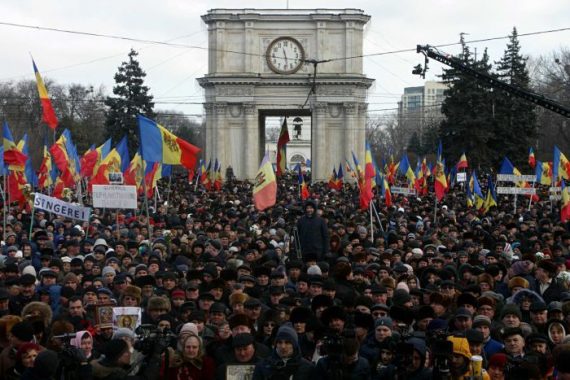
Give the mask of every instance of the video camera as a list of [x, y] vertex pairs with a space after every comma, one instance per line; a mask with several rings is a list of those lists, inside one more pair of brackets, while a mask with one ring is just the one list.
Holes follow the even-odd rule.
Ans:
[[426, 337], [426, 340], [431, 350], [433, 361], [433, 379], [451, 379], [450, 364], [453, 353], [453, 343], [447, 340], [449, 334], [444, 330], [435, 330], [429, 332]]
[[168, 347], [176, 345], [177, 336], [169, 330], [160, 330], [157, 326], [150, 324], [142, 324], [134, 330], [137, 337], [134, 348], [145, 355], [149, 355], [155, 350], [159, 349], [163, 351]]

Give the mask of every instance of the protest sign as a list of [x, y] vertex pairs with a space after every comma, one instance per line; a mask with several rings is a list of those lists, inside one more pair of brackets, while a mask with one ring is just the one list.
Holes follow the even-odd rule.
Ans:
[[133, 209], [137, 209], [137, 195], [135, 186], [107, 185], [93, 185], [93, 206], [97, 208]]
[[70, 203], [39, 193], [35, 193], [34, 203], [34, 207], [49, 212], [69, 218], [78, 220], [89, 221], [91, 210], [91, 208]]

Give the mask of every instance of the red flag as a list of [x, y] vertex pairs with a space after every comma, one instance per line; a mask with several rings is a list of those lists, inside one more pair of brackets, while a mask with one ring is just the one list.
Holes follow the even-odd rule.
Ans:
[[277, 167], [276, 176], [278, 177], [284, 174], [286, 170], [286, 145], [290, 140], [288, 132], [286, 117], [285, 117], [281, 128], [279, 137], [277, 145]]

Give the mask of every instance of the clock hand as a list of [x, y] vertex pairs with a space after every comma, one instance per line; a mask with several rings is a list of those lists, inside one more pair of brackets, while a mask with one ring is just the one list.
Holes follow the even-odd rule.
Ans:
[[286, 62], [286, 64], [288, 60], [287, 57], [286, 53], [284, 49], [281, 50], [283, 51]]

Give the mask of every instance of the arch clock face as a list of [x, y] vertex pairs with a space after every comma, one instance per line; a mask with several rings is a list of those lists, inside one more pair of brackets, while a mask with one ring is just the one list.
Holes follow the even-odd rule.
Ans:
[[298, 71], [303, 65], [305, 57], [305, 53], [302, 45], [296, 39], [289, 37], [280, 37], [271, 42], [268, 47], [266, 54], [267, 62], [270, 69], [275, 72], [281, 74], [292, 74]]

